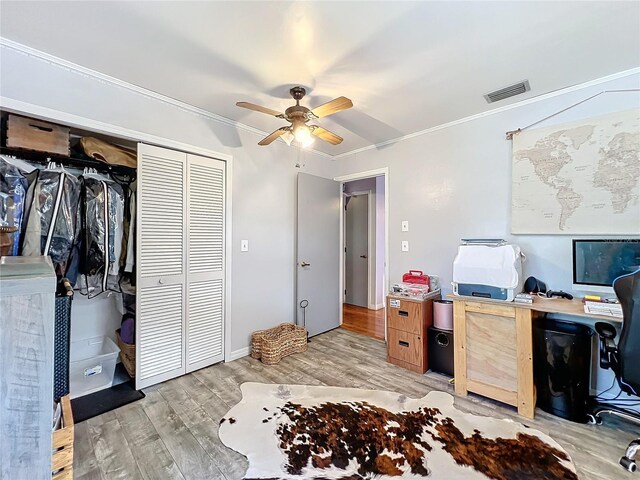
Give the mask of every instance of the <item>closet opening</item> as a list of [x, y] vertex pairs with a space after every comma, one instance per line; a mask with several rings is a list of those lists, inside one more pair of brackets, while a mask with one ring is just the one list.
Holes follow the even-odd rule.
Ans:
[[125, 353], [135, 356], [136, 278], [135, 274], [136, 236], [135, 207], [137, 172], [137, 143], [2, 111], [0, 150], [0, 237], [2, 263], [27, 262], [45, 256], [51, 259], [58, 282], [54, 326], [54, 399], [68, 394], [73, 401], [75, 417], [79, 420], [92, 413], [91, 401], [84, 405], [81, 399], [116, 386], [122, 398], [140, 398], [131, 379], [135, 376], [135, 365]]
[[[78, 422], [143, 397], [142, 388], [224, 360], [226, 301], [226, 162], [92, 131], [29, 117], [24, 113], [0, 111], [0, 263], [31, 262], [41, 256], [50, 256], [59, 282], [56, 304], [55, 321], [55, 399], [69, 394], [73, 401], [72, 409]], [[105, 411], [96, 410], [97, 394], [104, 394], [111, 403]]]

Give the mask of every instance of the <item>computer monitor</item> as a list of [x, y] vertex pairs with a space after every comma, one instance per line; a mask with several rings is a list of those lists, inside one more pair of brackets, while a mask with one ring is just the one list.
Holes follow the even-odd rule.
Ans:
[[640, 268], [640, 239], [628, 239], [624, 240], [600, 239], [578, 240], [574, 238], [573, 243], [573, 290], [610, 294], [614, 294], [612, 284], [617, 277], [634, 272]]

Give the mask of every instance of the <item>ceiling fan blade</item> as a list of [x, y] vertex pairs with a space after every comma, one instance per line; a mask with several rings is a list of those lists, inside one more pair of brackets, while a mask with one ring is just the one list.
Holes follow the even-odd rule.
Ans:
[[353, 104], [351, 100], [343, 96], [341, 96], [317, 107], [311, 110], [311, 114], [312, 112], [316, 117], [321, 118], [353, 107]]
[[264, 107], [254, 104], [247, 102], [237, 102], [236, 105], [240, 107], [263, 113], [274, 116], [279, 117], [284, 117], [284, 115], [277, 111]]
[[312, 134], [315, 136], [334, 145], [340, 144], [344, 139], [334, 133], [323, 128], [318, 126], [313, 129]]
[[281, 127], [281, 128], [275, 131], [260, 141], [258, 144], [259, 145], [263, 146], [268, 145], [285, 133], [287, 131], [287, 127]]

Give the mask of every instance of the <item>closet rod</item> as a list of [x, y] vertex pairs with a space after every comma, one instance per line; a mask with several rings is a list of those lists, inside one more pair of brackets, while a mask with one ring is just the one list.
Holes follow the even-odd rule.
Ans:
[[105, 173], [113, 173], [119, 175], [136, 176], [136, 169], [125, 166], [108, 164], [88, 157], [81, 158], [75, 157], [69, 157], [43, 152], [32, 150], [11, 148], [2, 146], [0, 149], [0, 153], [13, 156], [20, 159], [35, 163], [46, 165], [51, 161], [64, 165], [62, 166], [80, 168], [88, 167], [95, 168], [98, 172]]

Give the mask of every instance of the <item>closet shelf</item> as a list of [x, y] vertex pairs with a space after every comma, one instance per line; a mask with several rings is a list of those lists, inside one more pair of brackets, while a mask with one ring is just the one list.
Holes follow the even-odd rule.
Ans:
[[117, 165], [112, 165], [87, 157], [73, 156], [69, 157], [27, 149], [11, 148], [3, 146], [0, 149], [0, 153], [13, 156], [31, 162], [45, 165], [51, 161], [61, 164], [66, 167], [82, 168], [87, 167], [95, 168], [98, 172], [107, 173], [112, 173], [119, 175], [136, 176], [136, 168]]

